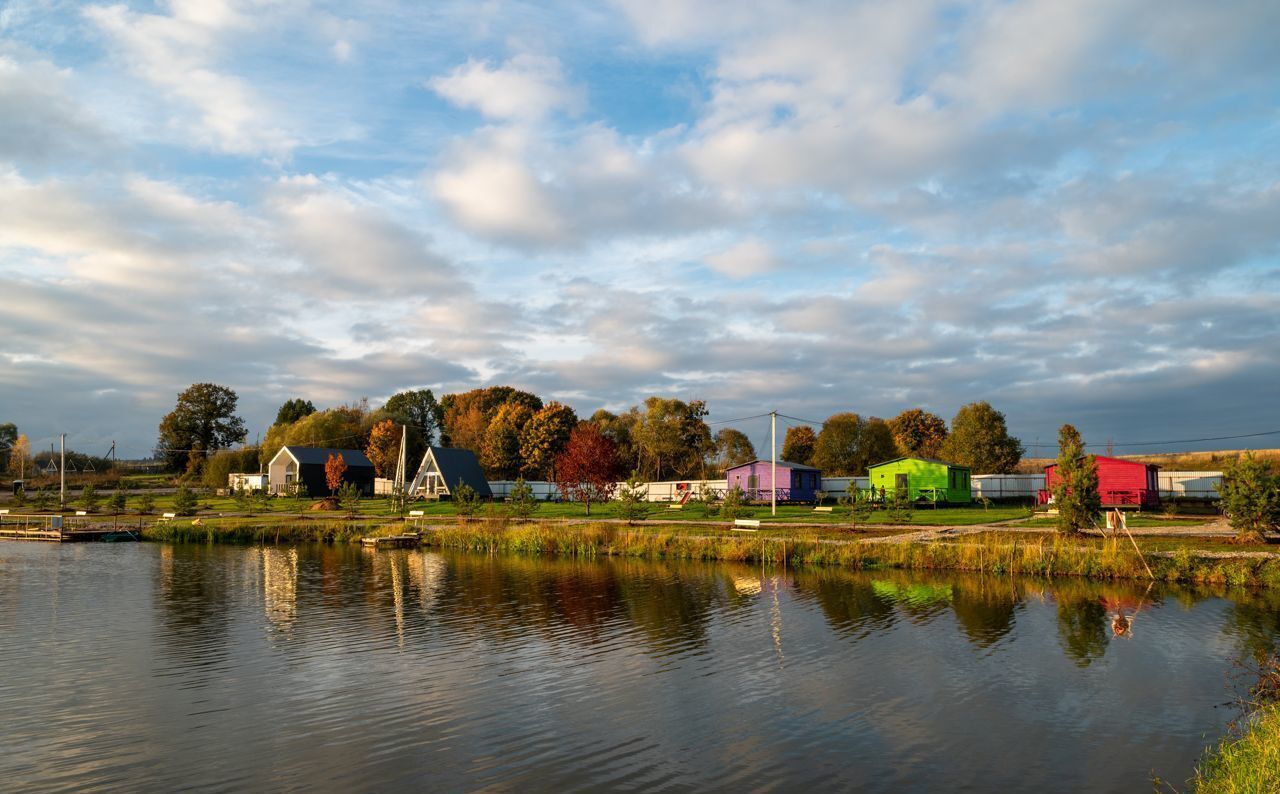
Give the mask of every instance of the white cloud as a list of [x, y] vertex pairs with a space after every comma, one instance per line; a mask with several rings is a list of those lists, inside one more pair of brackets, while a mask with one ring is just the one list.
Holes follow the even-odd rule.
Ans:
[[768, 245], [756, 238], [749, 238], [724, 251], [706, 257], [706, 264], [718, 273], [736, 279], [741, 279], [764, 274], [777, 269], [780, 263]]
[[297, 144], [297, 137], [245, 79], [218, 70], [216, 61], [225, 39], [250, 32], [254, 25], [252, 14], [243, 13], [236, 2], [174, 1], [169, 15], [138, 13], [119, 5], [86, 7], [83, 14], [105, 33], [133, 72], [192, 108], [199, 118], [180, 121], [201, 145], [233, 154], [261, 154], [285, 158]]
[[428, 82], [428, 87], [457, 106], [477, 110], [489, 118], [498, 119], [535, 120], [558, 111], [578, 112], [584, 104], [582, 93], [566, 84], [558, 58], [520, 53], [498, 67], [489, 62], [472, 60], [459, 66], [446, 76], [436, 77]]

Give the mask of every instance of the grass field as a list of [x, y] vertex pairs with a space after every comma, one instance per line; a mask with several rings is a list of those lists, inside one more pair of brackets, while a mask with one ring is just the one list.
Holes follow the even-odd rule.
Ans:
[[[1127, 519], [1127, 525], [1132, 528], [1187, 527], [1202, 525], [1212, 520], [1218, 516], [1170, 517], [1157, 514], [1141, 515], [1130, 514]], [[1057, 528], [1057, 518], [1050, 516], [1033, 518], [1020, 524], [1020, 526], [1040, 528]]]

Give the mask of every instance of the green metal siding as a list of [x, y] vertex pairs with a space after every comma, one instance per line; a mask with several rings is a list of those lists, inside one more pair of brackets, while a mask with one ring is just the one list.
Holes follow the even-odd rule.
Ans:
[[892, 498], [896, 490], [897, 474], [907, 474], [910, 494], [913, 500], [921, 498], [923, 492], [934, 488], [945, 495], [945, 501], [952, 503], [967, 503], [972, 502], [970, 473], [967, 468], [942, 464], [920, 459], [907, 458], [888, 462], [869, 467], [870, 486], [878, 496], [882, 487], [887, 498]]

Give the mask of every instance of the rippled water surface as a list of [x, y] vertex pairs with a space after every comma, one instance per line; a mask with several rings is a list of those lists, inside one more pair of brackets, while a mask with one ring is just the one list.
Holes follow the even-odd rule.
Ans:
[[[331, 547], [255, 548], [144, 544], [54, 545], [0, 542], [0, 777], [6, 790], [302, 790], [493, 789], [1099, 791], [1149, 790], [1151, 773], [1181, 782], [1235, 712], [1224, 706], [1234, 662], [1271, 647], [1280, 635], [1280, 596], [968, 577], [620, 561], [591, 562]], [[1113, 636], [1114, 614], [1134, 615], [1128, 636]]]

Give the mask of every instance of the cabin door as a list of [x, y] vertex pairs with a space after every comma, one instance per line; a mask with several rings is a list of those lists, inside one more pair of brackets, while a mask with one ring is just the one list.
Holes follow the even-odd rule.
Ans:
[[905, 473], [897, 473], [895, 476], [895, 490], [904, 492], [909, 491], [909, 476]]

